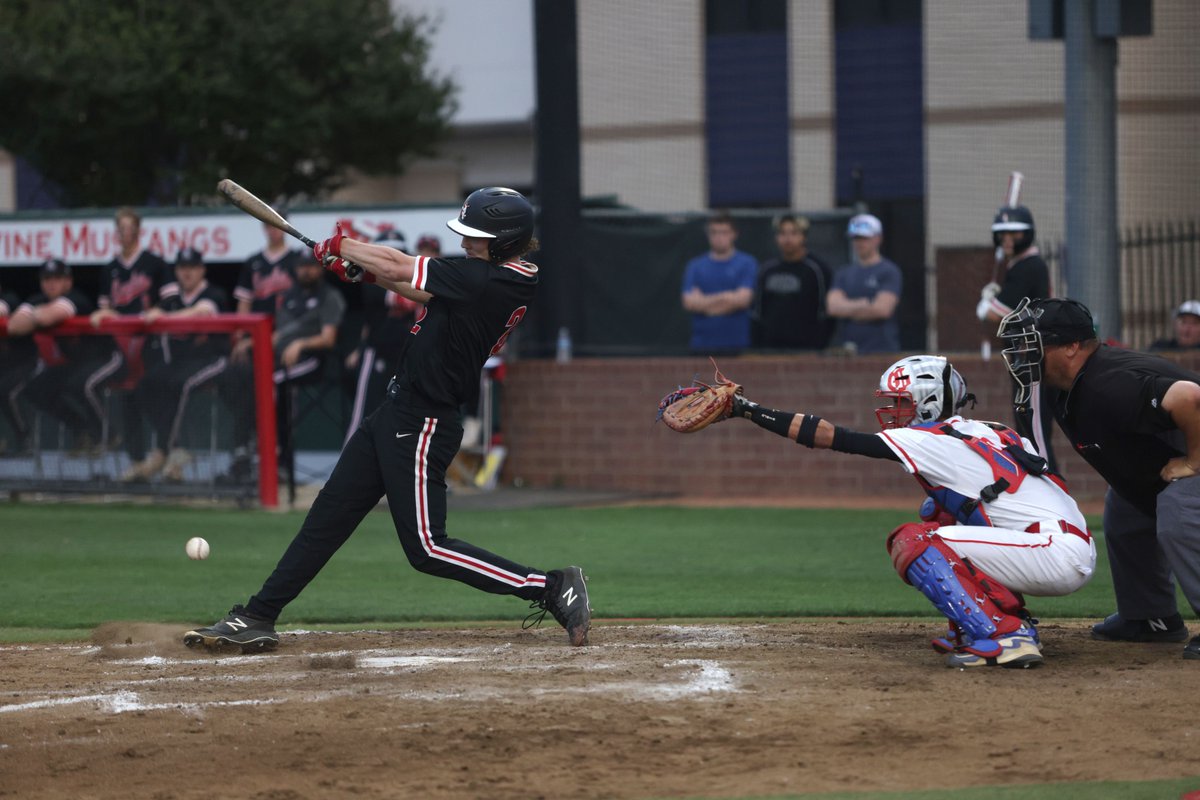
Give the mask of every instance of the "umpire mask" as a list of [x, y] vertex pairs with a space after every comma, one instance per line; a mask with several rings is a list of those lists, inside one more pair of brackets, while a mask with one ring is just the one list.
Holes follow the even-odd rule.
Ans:
[[1019, 388], [1014, 402], [1020, 406], [1030, 400], [1030, 388], [1041, 381], [1044, 349], [1041, 333], [1037, 329], [1038, 310], [1032, 307], [1030, 298], [1023, 298], [1015, 309], [1002, 319], [997, 334], [1005, 343], [1002, 355], [1009, 371]]

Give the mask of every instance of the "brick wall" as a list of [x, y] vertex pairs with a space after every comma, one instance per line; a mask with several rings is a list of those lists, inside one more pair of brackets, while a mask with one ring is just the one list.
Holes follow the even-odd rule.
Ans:
[[[913, 503], [915, 484], [895, 463], [805, 448], [743, 421], [725, 422], [697, 434], [680, 435], [655, 422], [657, 403], [664, 393], [695, 375], [711, 380], [712, 370], [706, 359], [692, 358], [580, 359], [563, 365], [541, 360], [524, 360], [510, 366], [502, 395], [504, 428], [510, 454], [504, 470], [505, 481], [520, 479], [530, 486], [625, 490], [708, 497], [784, 498], [799, 496], [869, 497]], [[874, 388], [891, 357], [800, 355], [727, 358], [719, 362], [726, 375], [744, 384], [749, 399], [783, 410], [813, 412], [841, 425], [864, 431], [876, 431]], [[981, 402], [968, 416], [1011, 423], [1009, 383], [1006, 370], [998, 356], [985, 363], [975, 354], [956, 356], [953, 361]], [[1103, 481], [1067, 446], [1056, 427], [1053, 443], [1074, 495], [1083, 502], [1103, 498]], [[1200, 369], [1200, 353], [1183, 362], [1192, 369]]]

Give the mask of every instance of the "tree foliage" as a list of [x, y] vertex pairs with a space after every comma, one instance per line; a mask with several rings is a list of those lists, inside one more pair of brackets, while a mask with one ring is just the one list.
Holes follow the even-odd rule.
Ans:
[[188, 205], [213, 201], [215, 184], [230, 176], [264, 198], [279, 201], [322, 194], [341, 186], [350, 167], [368, 174], [398, 173], [412, 158], [434, 154], [455, 108], [455, 85], [427, 69], [429, 23], [421, 17], [394, 16], [387, 0], [275, 0], [183, 2], [179, 0], [5, 0], [0, 6], [0, 93], [6, 107], [0, 131], [0, 145], [26, 159], [54, 185], [66, 206], [137, 204]]

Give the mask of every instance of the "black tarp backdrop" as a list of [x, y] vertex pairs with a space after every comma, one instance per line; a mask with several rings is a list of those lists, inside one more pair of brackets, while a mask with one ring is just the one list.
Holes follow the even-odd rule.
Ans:
[[[574, 264], [558, 265], [573, 294], [583, 301], [573, 305], [582, 309], [580, 318], [564, 322], [571, 331], [574, 353], [583, 356], [656, 355], [687, 353], [691, 319], [681, 306], [681, 286], [686, 262], [708, 249], [704, 231], [705, 215], [653, 215], [628, 212], [585, 212], [580, 244]], [[849, 250], [845, 232], [850, 210], [805, 214], [810, 221], [809, 250], [835, 269], [849, 261]], [[778, 212], [756, 211], [734, 214], [739, 228], [738, 248], [756, 257], [761, 262], [777, 256], [772, 222]], [[530, 356], [548, 355], [547, 345], [527, 341], [521, 351]]]

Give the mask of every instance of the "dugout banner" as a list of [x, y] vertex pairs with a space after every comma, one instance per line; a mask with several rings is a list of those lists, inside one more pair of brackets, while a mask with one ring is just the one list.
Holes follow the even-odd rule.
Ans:
[[[112, 213], [97, 213], [79, 216], [55, 217], [15, 215], [0, 218], [0, 267], [35, 267], [50, 258], [59, 258], [73, 265], [97, 265], [109, 262], [119, 250]], [[264, 247], [263, 224], [232, 207], [171, 214], [142, 211], [141, 246], [170, 260], [184, 246], [199, 250], [209, 262], [236, 262], [245, 260]], [[400, 230], [413, 247], [419, 235], [437, 236], [445, 254], [461, 253], [461, 238], [447, 229], [445, 222], [458, 214], [459, 206], [410, 208], [354, 208], [293, 212], [288, 219], [303, 234], [318, 240], [331, 236], [339, 223], [345, 229], [358, 231], [371, 240], [383, 229]]]

